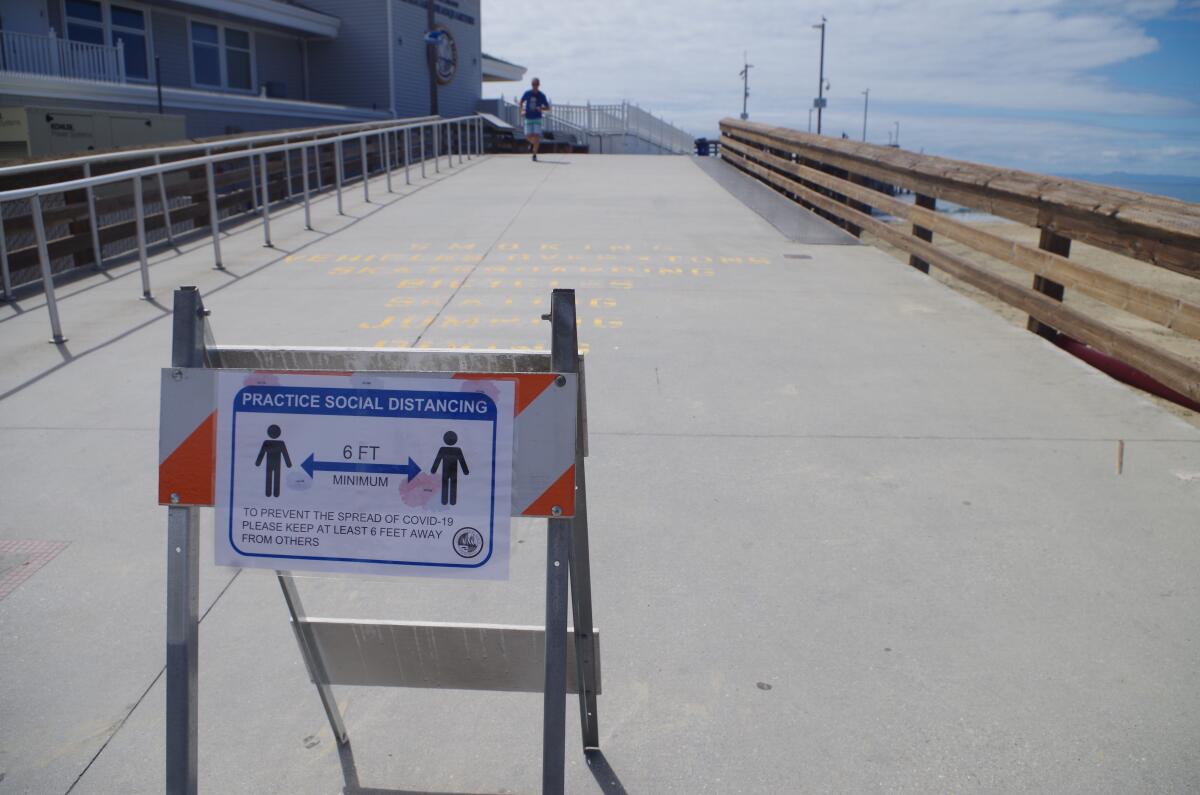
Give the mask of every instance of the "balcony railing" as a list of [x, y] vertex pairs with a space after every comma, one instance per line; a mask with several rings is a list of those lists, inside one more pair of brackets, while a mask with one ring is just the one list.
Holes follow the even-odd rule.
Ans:
[[116, 83], [126, 83], [123, 46], [119, 40], [115, 47], [61, 39], [52, 29], [48, 36], [44, 36], [0, 30], [0, 72]]

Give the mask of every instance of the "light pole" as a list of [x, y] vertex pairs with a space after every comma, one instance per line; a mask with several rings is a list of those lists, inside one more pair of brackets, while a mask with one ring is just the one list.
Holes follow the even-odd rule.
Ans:
[[895, 126], [894, 146], [899, 147], [899, 130], [900, 124], [898, 120], [894, 122]]
[[814, 109], [810, 107], [808, 110], [808, 132], [811, 133], [812, 131], [812, 115]]
[[739, 74], [743, 79], [743, 108], [740, 119], [744, 120], [748, 120], [747, 103], [749, 94], [748, 87], [748, 74], [753, 65], [748, 64], [747, 54], [744, 50], [744, 68]]
[[820, 28], [821, 34], [819, 73], [818, 96], [814, 103], [817, 113], [817, 126], [816, 131], [818, 135], [821, 134], [822, 119], [822, 111], [825, 104], [823, 93], [825, 86], [825, 81], [823, 71], [824, 51], [825, 41], [826, 19], [823, 15], [821, 24], [813, 25], [813, 28]]
[[864, 96], [864, 111], [862, 135], [862, 141], [866, 143], [869, 94], [869, 87], [862, 92]]

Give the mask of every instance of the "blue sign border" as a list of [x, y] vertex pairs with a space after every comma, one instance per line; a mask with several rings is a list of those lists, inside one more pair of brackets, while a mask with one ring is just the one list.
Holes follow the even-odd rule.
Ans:
[[[498, 409], [494, 401], [485, 393], [447, 392], [433, 392], [425, 390], [279, 386], [273, 385], [253, 385], [244, 387], [235, 394], [233, 404], [230, 445], [229, 519], [228, 536], [231, 549], [241, 556], [293, 560], [306, 560], [417, 567], [474, 569], [481, 568], [489, 562], [494, 550], [496, 463], [498, 424]], [[236, 445], [237, 419], [240, 412], [280, 414], [358, 416], [377, 418], [396, 418], [442, 419], [461, 421], [490, 421], [492, 425], [491, 488], [487, 557], [476, 563], [447, 563], [360, 558], [244, 552], [233, 541], [234, 487], [236, 476]], [[451, 398], [461, 400], [466, 397], [488, 401], [489, 410], [485, 416], [479, 417], [462, 413], [407, 411], [380, 411], [368, 409], [326, 409], [310, 407], [261, 407], [239, 408], [240, 397], [249, 391], [259, 391], [314, 394], [322, 397], [326, 394], [369, 396], [401, 396], [435, 400]]]

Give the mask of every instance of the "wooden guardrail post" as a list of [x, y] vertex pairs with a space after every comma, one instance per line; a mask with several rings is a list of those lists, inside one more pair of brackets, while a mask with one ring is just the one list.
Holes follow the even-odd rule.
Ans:
[[[916, 206], [936, 212], [936, 198], [918, 193], [915, 197]], [[929, 229], [913, 224], [912, 233], [916, 238], [928, 242], [932, 242], [933, 232]], [[929, 263], [915, 255], [909, 255], [909, 265], [925, 273], [929, 273], [930, 267]]]
[[[1039, 248], [1064, 257], [1069, 257], [1071, 239], [1059, 235], [1052, 231], [1044, 228], [1040, 230]], [[1033, 289], [1061, 302], [1064, 297], [1064, 285], [1040, 275], [1035, 275], [1033, 281]], [[1041, 322], [1030, 316], [1027, 323], [1027, 329], [1051, 341], [1055, 340], [1059, 333], [1056, 329]]]

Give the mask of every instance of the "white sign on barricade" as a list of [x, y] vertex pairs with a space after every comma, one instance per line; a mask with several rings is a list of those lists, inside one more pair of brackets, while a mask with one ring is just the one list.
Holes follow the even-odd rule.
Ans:
[[216, 562], [223, 565], [357, 573], [398, 573], [499, 579], [507, 577], [513, 434], [512, 424], [514, 384], [510, 381], [458, 381], [407, 375], [297, 375], [225, 372], [217, 379]]

